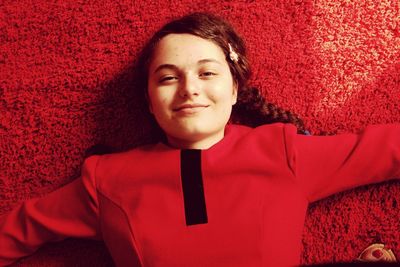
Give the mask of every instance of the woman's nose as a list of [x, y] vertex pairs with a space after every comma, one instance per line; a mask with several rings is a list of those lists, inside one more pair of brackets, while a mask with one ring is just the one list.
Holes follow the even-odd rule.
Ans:
[[179, 90], [179, 95], [182, 97], [189, 97], [194, 96], [199, 94], [200, 87], [199, 80], [193, 75], [188, 75], [184, 77], [182, 77]]

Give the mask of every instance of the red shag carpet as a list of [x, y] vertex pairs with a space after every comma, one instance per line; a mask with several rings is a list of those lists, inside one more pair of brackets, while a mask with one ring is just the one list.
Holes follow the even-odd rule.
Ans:
[[[26, 199], [47, 193], [67, 183], [79, 175], [85, 149], [100, 142], [123, 150], [141, 143], [149, 128], [142, 115], [143, 104], [136, 98], [132, 72], [137, 53], [153, 32], [170, 19], [195, 11], [207, 11], [226, 17], [245, 38], [253, 68], [253, 84], [261, 89], [267, 100], [299, 114], [313, 134], [329, 134], [359, 131], [369, 124], [400, 122], [400, 2], [396, 0], [278, 1], [223, 1], [219, 0], [149, 1], [129, 1], [1, 0], [0, 8], [0, 213], [5, 213], [18, 203]], [[309, 209], [304, 230], [302, 264], [329, 262], [352, 261], [368, 245], [375, 242], [385, 243], [400, 259], [400, 182], [389, 182], [344, 192], [313, 204]], [[111, 266], [111, 261], [103, 245], [94, 241], [68, 240], [57, 244], [49, 244], [30, 257], [20, 262], [16, 266]]]

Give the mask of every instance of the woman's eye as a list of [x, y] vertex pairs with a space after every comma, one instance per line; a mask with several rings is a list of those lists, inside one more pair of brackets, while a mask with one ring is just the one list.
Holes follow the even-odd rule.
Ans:
[[216, 75], [216, 73], [212, 72], [207, 71], [209, 72], [204, 72], [199, 75], [202, 77], [210, 77]]
[[162, 77], [159, 81], [160, 83], [169, 82], [177, 79], [177, 77], [175, 76], [166, 76]]

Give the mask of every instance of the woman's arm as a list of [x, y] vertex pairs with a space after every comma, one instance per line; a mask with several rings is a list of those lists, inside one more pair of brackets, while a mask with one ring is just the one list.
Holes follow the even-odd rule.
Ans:
[[8, 265], [20, 258], [31, 254], [35, 251], [43, 244], [47, 242], [58, 241], [70, 237], [100, 238], [99, 224], [98, 219], [98, 204], [96, 196], [95, 172], [99, 156], [94, 156], [87, 159], [83, 166], [81, 177], [67, 185], [43, 197], [29, 200], [21, 204], [9, 213], [0, 217], [0, 266]]
[[376, 183], [390, 179], [400, 177], [400, 124], [391, 124], [387, 125], [376, 125], [367, 127], [364, 131], [359, 134], [344, 134], [333, 136], [311, 136], [297, 135], [293, 126], [286, 126], [285, 130], [286, 144], [289, 164], [293, 171], [299, 184], [303, 189], [310, 201], [314, 201], [338, 192], [355, 187], [371, 183]]

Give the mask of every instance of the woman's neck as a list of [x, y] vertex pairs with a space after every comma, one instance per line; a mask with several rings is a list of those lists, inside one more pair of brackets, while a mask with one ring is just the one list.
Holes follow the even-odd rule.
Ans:
[[219, 133], [211, 136], [210, 137], [194, 139], [195, 140], [189, 140], [177, 138], [171, 136], [167, 136], [168, 144], [173, 147], [181, 149], [203, 149], [201, 150], [207, 149], [211, 147], [220, 141], [224, 138], [224, 131], [223, 131]]

